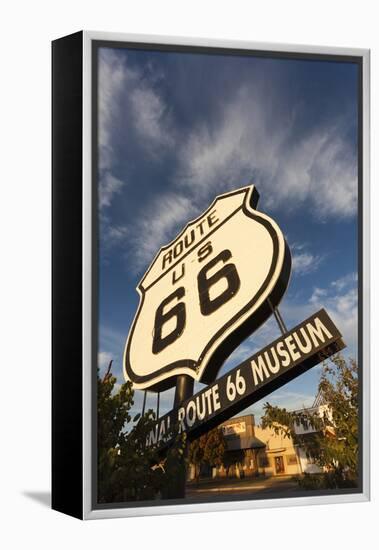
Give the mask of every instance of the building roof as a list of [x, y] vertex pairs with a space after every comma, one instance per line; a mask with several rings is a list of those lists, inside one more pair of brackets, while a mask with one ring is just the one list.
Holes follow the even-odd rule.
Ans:
[[226, 438], [227, 450], [235, 450], [263, 448], [267, 445], [254, 436], [248, 436], [246, 437], [240, 437]]
[[254, 416], [255, 415], [251, 414], [236, 416], [231, 418], [228, 420], [224, 421], [221, 425], [222, 426], [227, 425], [231, 425], [235, 423], [239, 423], [244, 421], [248, 423], [249, 424], [254, 424]]
[[316, 397], [312, 406], [312, 408], [327, 404], [326, 403], [326, 401], [322, 391], [319, 391]]

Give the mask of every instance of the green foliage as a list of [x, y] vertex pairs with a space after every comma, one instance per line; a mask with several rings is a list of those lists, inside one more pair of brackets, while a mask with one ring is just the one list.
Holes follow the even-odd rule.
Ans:
[[179, 470], [184, 467], [185, 434], [176, 438], [175, 442], [164, 457], [160, 454], [155, 446], [147, 447], [145, 443], [150, 430], [155, 426], [155, 413], [149, 409], [142, 417], [139, 413], [132, 419], [136, 424], [127, 432], [126, 427], [132, 420], [130, 412], [134, 402], [134, 392], [131, 381], [126, 383], [116, 390], [116, 379], [110, 372], [111, 362], [107, 372], [103, 379], [98, 376], [97, 414], [98, 424], [98, 503], [150, 500], [158, 498], [170, 498], [175, 480]]
[[314, 474], [304, 473], [302, 477], [297, 478], [298, 483], [301, 488], [307, 490], [331, 489], [352, 488], [356, 487], [356, 480], [348, 475], [345, 474], [339, 469], [319, 474]]
[[[265, 403], [264, 408], [265, 413], [262, 419], [262, 426], [270, 428], [286, 437], [292, 437], [295, 443], [305, 448], [307, 456], [312, 459], [324, 470], [324, 474], [318, 476], [306, 475], [298, 481], [303, 488], [336, 488], [356, 486], [358, 474], [358, 375], [357, 362], [351, 358], [348, 362], [341, 354], [337, 354], [328, 361], [323, 363], [323, 368], [319, 384], [319, 389], [328, 408], [321, 416], [307, 411], [293, 412]], [[296, 434], [296, 426], [302, 425], [305, 429], [312, 428], [314, 433], [306, 436]]]
[[226, 448], [225, 440], [221, 430], [217, 427], [191, 442], [190, 447], [189, 445], [188, 459], [190, 463], [194, 464], [196, 473], [196, 479], [198, 479], [200, 474], [200, 469], [202, 465], [208, 465], [212, 467], [221, 465], [222, 464]]

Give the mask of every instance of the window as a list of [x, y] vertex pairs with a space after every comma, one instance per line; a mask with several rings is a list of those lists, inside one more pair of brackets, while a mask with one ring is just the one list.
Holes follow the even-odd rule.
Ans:
[[286, 456], [287, 464], [290, 465], [297, 465], [297, 458], [296, 454], [291, 454], [293, 455], [288, 455]]

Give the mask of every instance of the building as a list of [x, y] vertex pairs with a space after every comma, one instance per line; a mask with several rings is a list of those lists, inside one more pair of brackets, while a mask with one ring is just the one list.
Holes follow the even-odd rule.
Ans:
[[[315, 399], [312, 407], [306, 409], [306, 412], [311, 415], [316, 414], [322, 416], [326, 415], [329, 418], [331, 418], [331, 412], [329, 407], [324, 400], [323, 395], [319, 392]], [[307, 457], [304, 448], [298, 446], [298, 454], [300, 461], [301, 469], [302, 473], [321, 473], [320, 467]], [[302, 439], [312, 438], [316, 432], [312, 427], [305, 428], [302, 424], [295, 426], [295, 434], [302, 436]], [[333, 427], [329, 427], [327, 430], [329, 435], [334, 435]]]
[[[219, 425], [225, 438], [227, 449], [225, 453], [223, 464], [219, 467], [211, 469], [206, 467], [202, 468], [202, 475], [206, 477], [235, 477], [239, 478], [263, 475], [268, 476], [299, 475], [305, 473], [320, 473], [321, 469], [307, 456], [304, 448], [295, 444], [291, 437], [285, 437], [282, 433], [277, 434], [271, 428], [264, 428], [255, 424], [254, 415], [250, 414], [233, 418]], [[312, 407], [305, 410], [310, 413], [328, 414], [328, 407], [318, 394]], [[301, 425], [295, 427], [296, 433], [304, 438], [313, 437], [316, 432], [311, 426], [306, 429]], [[194, 469], [190, 468], [189, 479], [194, 477]]]
[[255, 425], [254, 416], [251, 414], [231, 419], [220, 426], [224, 435], [227, 447], [224, 464], [213, 472], [215, 477], [242, 477], [263, 475], [268, 476], [295, 475], [302, 473], [302, 466], [300, 457], [292, 439], [276, 433], [270, 429]]
[[258, 455], [265, 447], [265, 443], [256, 437], [255, 431], [254, 416], [251, 414], [231, 419], [220, 426], [224, 436], [227, 448], [225, 455], [224, 464], [213, 472], [214, 476], [223, 477], [239, 477], [256, 475], [258, 472]]

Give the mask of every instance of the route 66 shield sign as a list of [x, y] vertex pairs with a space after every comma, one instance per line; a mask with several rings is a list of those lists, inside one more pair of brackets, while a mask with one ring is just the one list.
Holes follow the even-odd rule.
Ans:
[[170, 243], [160, 249], [138, 286], [140, 301], [125, 347], [123, 364], [125, 377], [133, 382], [135, 388], [161, 391], [174, 385], [176, 375], [186, 374], [203, 383], [211, 383], [215, 378], [223, 362], [237, 346], [269, 317], [286, 290], [291, 270], [291, 259], [288, 246], [278, 225], [268, 216], [256, 210], [259, 194], [252, 185], [218, 196], [201, 216], [187, 224], [180, 234]]

